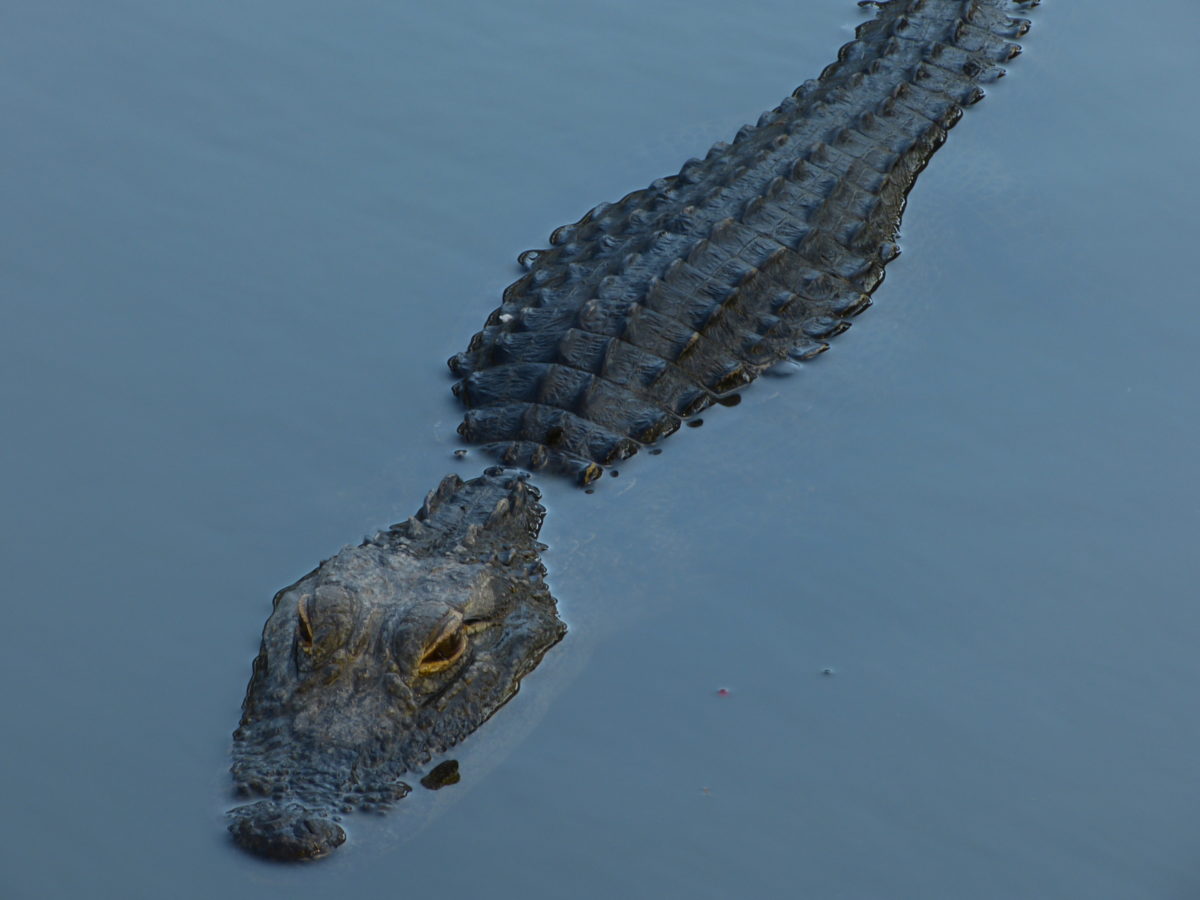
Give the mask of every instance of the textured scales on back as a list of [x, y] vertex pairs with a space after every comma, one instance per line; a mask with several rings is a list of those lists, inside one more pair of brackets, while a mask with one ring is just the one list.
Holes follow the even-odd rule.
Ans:
[[587, 484], [607, 467], [678, 429], [683, 420], [742, 389], [766, 369], [787, 358], [806, 360], [827, 349], [826, 340], [849, 327], [849, 319], [865, 309], [891, 258], [907, 193], [966, 107], [982, 98], [981, 85], [1004, 74], [999, 64], [1020, 52], [1010, 39], [1026, 32], [1028, 21], [1008, 16], [1012, 8], [1037, 3], [1006, 0], [889, 0], [840, 52], [837, 61], [727, 143], [717, 143], [703, 160], [691, 159], [678, 172], [555, 231], [546, 250], [522, 254], [530, 271], [505, 291], [502, 304], [449, 366], [460, 379], [453, 390], [468, 409], [459, 432], [511, 466], [568, 472]]

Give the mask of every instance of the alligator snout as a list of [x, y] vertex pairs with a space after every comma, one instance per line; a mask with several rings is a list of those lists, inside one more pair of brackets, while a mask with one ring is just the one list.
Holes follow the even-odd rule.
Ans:
[[331, 852], [345, 842], [346, 835], [343, 829], [331, 819], [295, 803], [283, 803], [268, 799], [232, 809], [228, 814], [231, 820], [229, 830], [237, 844], [249, 852], [272, 859], [292, 861], [318, 858]]

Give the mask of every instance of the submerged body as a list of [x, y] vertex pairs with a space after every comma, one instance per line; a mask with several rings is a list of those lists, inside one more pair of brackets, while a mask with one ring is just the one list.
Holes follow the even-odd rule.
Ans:
[[734, 395], [766, 369], [790, 356], [803, 360], [820, 353], [868, 303], [896, 249], [894, 242], [907, 194], [966, 106], [982, 98], [981, 84], [1004, 73], [998, 64], [1020, 51], [1008, 38], [1025, 32], [1027, 20], [1010, 18], [1008, 0], [896, 0], [883, 5], [816, 81], [807, 82], [755, 125], [742, 128], [732, 144], [718, 144], [702, 159], [611, 205], [603, 204], [551, 236], [551, 248], [532, 255], [530, 272], [506, 290], [503, 303], [450, 366], [461, 379], [454, 391], [469, 409], [459, 433], [513, 465], [571, 473], [586, 484], [612, 464], [676, 430], [684, 419]]
[[[570, 473], [584, 483], [715, 402], [727, 402], [762, 371], [788, 357], [810, 359], [868, 303], [891, 258], [907, 192], [966, 106], [983, 96], [978, 85], [1003, 73], [998, 64], [1018, 52], [1009, 39], [1029, 23], [1009, 17], [1010, 0], [890, 0], [822, 74], [705, 158], [554, 233], [551, 249], [528, 255], [531, 271], [511, 287], [467, 350], [450, 360], [467, 413], [459, 432], [513, 466]], [[411, 790], [403, 778], [470, 734], [517, 691], [521, 679], [566, 632], [544, 579], [537, 538], [544, 511], [522, 473], [497, 467], [466, 483], [451, 475], [432, 493], [417, 516], [340, 553], [276, 596], [234, 738], [234, 781], [248, 802], [230, 812], [232, 836], [246, 850], [277, 859], [323, 856], [346, 840], [338, 816], [357, 808], [386, 808]]]

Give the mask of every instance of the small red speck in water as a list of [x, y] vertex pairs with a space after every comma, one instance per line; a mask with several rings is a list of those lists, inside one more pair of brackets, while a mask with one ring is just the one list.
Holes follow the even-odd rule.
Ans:
[[730, 695], [730, 691], [725, 688], [721, 688], [716, 691], [717, 696], [725, 697]]

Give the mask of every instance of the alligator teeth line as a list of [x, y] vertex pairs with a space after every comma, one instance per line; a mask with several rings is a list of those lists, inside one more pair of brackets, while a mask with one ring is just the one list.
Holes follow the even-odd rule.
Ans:
[[688, 418], [745, 387], [763, 371], [789, 357], [808, 360], [867, 306], [891, 259], [907, 193], [966, 108], [983, 97], [982, 85], [1004, 74], [1001, 64], [1020, 52], [1011, 39], [1025, 33], [1029, 21], [1008, 15], [1017, 4], [1002, 0], [890, 0], [839, 52], [837, 61], [727, 143], [717, 143], [703, 160], [691, 159], [679, 171], [554, 231], [547, 249], [521, 254], [528, 272], [504, 292], [502, 304], [449, 367], [461, 379], [453, 390], [468, 410], [458, 432], [509, 465], [568, 473], [587, 484], [609, 466], [672, 433]]

